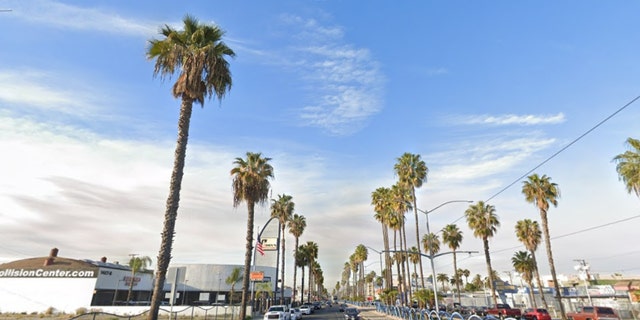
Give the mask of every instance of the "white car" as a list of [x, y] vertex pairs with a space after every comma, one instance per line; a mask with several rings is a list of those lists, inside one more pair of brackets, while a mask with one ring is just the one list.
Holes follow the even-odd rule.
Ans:
[[268, 311], [265, 313], [263, 319], [266, 320], [291, 320], [291, 314], [287, 305], [275, 305], [270, 307], [269, 307]]
[[300, 309], [301, 312], [304, 316], [304, 314], [309, 315], [312, 313], [313, 307], [309, 305], [305, 304], [301, 305], [299, 309]]
[[298, 308], [291, 308], [290, 311], [290, 319], [293, 320], [300, 320], [302, 317], [302, 313], [300, 309]]

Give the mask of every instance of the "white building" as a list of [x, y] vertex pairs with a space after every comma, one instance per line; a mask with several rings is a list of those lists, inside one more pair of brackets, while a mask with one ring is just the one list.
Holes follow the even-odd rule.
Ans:
[[[128, 266], [108, 262], [105, 257], [99, 261], [74, 259], [58, 257], [58, 249], [53, 248], [48, 257], [31, 258], [0, 264], [0, 313], [44, 312], [52, 307], [55, 312], [75, 313], [78, 308], [109, 310], [123, 305], [148, 306], [153, 288], [153, 272], [137, 272], [134, 276]], [[174, 297], [173, 305], [199, 305], [228, 304], [232, 285], [225, 282], [235, 268], [244, 268], [240, 265], [190, 264], [170, 267], [164, 287], [166, 304], [171, 304], [170, 297]], [[262, 272], [264, 282], [275, 278], [276, 271], [274, 267], [256, 266], [253, 271]], [[242, 291], [242, 281], [233, 285], [236, 292]], [[128, 299], [130, 289], [132, 296]]]

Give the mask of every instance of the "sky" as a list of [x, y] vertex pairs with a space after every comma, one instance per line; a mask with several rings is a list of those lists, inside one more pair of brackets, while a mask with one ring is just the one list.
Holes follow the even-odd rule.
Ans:
[[[482, 243], [467, 226], [463, 214], [470, 204], [455, 202], [437, 207], [451, 200], [489, 201], [502, 223], [490, 243], [492, 266], [504, 278], [513, 269], [510, 260], [515, 252], [524, 249], [513, 232], [516, 221], [524, 219], [540, 220], [539, 212], [521, 193], [522, 182], [531, 172], [549, 176], [562, 192], [558, 204], [548, 211], [552, 250], [558, 275], [575, 276], [576, 260], [586, 260], [594, 274], [609, 278], [612, 274], [640, 275], [640, 251], [636, 245], [640, 219], [640, 198], [627, 192], [616, 172], [613, 157], [627, 150], [626, 138], [640, 138], [640, 67], [640, 2], [634, 1], [302, 1], [0, 1], [0, 70], [0, 262], [44, 256], [55, 246], [63, 257], [127, 262], [130, 254], [149, 256], [156, 263], [175, 145], [180, 102], [170, 94], [174, 78], [154, 78], [154, 61], [145, 58], [149, 39], [159, 39], [158, 29], [166, 24], [179, 29], [186, 13], [226, 30], [223, 40], [237, 55], [229, 61], [234, 84], [222, 100], [206, 100], [204, 106], [194, 105], [171, 263], [244, 264], [247, 210], [244, 204], [234, 209], [230, 174], [235, 158], [260, 151], [274, 167], [271, 196], [292, 195], [296, 213], [306, 217], [307, 227], [299, 241], [316, 241], [327, 288], [334, 288], [349, 257], [360, 243], [370, 248], [365, 270], [379, 272], [380, 250], [384, 249], [380, 225], [375, 219], [370, 194], [379, 187], [390, 187], [398, 180], [392, 167], [404, 152], [419, 154], [429, 168], [427, 180], [417, 191], [417, 208], [429, 212], [430, 230], [436, 232], [449, 223], [456, 223], [465, 235], [459, 250], [481, 252], [459, 255], [458, 266], [486, 277]], [[453, 274], [451, 254], [434, 259], [436, 273]], [[286, 285], [291, 285], [293, 236], [287, 235]], [[265, 224], [270, 217], [269, 205], [256, 208], [256, 230]], [[406, 218], [409, 245], [415, 245], [415, 218], [411, 212]], [[542, 274], [550, 272], [543, 244], [536, 252]], [[421, 235], [426, 231], [425, 214], [417, 217]]]

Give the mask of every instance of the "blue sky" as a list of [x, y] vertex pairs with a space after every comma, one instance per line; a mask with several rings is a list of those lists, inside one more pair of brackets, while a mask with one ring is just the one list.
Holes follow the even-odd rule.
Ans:
[[[521, 248], [513, 232], [516, 220], [540, 218], [536, 208], [523, 200], [519, 178], [640, 94], [640, 27], [638, 2], [566, 1], [445, 1], [297, 1], [191, 2], [149, 1], [0, 1], [0, 27], [0, 149], [0, 262], [48, 254], [50, 248], [59, 247], [61, 256], [126, 261], [131, 252], [156, 258], [174, 150], [179, 102], [169, 94], [174, 79], [154, 79], [152, 62], [145, 58], [147, 43], [164, 23], [177, 27], [186, 13], [226, 29], [225, 41], [237, 54], [230, 62], [234, 85], [222, 102], [212, 100], [194, 108], [172, 263], [243, 264], [246, 207], [233, 208], [230, 171], [233, 160], [251, 150], [272, 158], [274, 169], [273, 194], [292, 194], [297, 213], [306, 216], [308, 227], [300, 241], [316, 241], [328, 289], [338, 281], [342, 267], [359, 243], [382, 250], [382, 238], [370, 202], [371, 191], [394, 184], [393, 164], [403, 152], [419, 153], [429, 168], [428, 182], [418, 190], [418, 206], [424, 211], [453, 199], [488, 200], [495, 206], [502, 225], [490, 243], [494, 268], [500, 272], [511, 270], [510, 257]], [[535, 171], [557, 182], [563, 194], [558, 207], [550, 210], [549, 217], [556, 268], [561, 275], [572, 276], [576, 258], [588, 261], [594, 274], [640, 274], [637, 264], [640, 252], [633, 244], [639, 225], [639, 198], [626, 192], [616, 173], [612, 157], [625, 151], [627, 137], [639, 138], [640, 102], [635, 102]], [[433, 232], [455, 221], [466, 235], [461, 250], [482, 251], [481, 241], [473, 237], [462, 217], [467, 205], [458, 203], [441, 207], [429, 217]], [[484, 256], [464, 257], [458, 266], [485, 275]], [[450, 257], [436, 258], [437, 273], [452, 273]], [[263, 225], [269, 218], [268, 207], [257, 209], [256, 225]], [[378, 256], [372, 251], [366, 268], [378, 271]], [[537, 251], [542, 271], [548, 272], [543, 246]], [[408, 227], [416, 222], [410, 214]]]

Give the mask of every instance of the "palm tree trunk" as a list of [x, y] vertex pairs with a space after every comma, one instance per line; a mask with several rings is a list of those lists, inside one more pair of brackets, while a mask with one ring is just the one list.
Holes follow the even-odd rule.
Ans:
[[158, 257], [154, 288], [148, 315], [148, 320], [156, 320], [158, 316], [160, 305], [164, 297], [164, 284], [166, 279], [166, 275], [170, 261], [176, 220], [180, 197], [181, 184], [184, 172], [184, 168], [185, 162], [193, 100], [183, 97], [182, 100], [180, 113], [178, 121], [178, 134], [176, 147], [174, 155], [174, 163], [171, 177], [169, 195], [166, 202], [166, 208], [164, 218], [164, 225], [161, 238], [161, 245]]
[[281, 286], [280, 305], [284, 304], [285, 272], [285, 231], [286, 223], [281, 223], [281, 230], [282, 238], [281, 240], [282, 244], [281, 248], [282, 248], [281, 262], [282, 266], [281, 273]]
[[538, 269], [538, 266], [534, 250], [530, 250], [534, 267], [534, 271], [537, 282], [539, 289], [539, 294], [543, 303], [545, 310], [549, 310], [546, 300], [544, 295], [543, 288]]
[[457, 259], [456, 250], [453, 250], [453, 258], [454, 270], [454, 274], [456, 285], [457, 292], [458, 296], [458, 303], [461, 307], [461, 297], [460, 286], [460, 282], [458, 278], [459, 274], [458, 276]]
[[129, 285], [128, 293], [127, 298], [127, 305], [129, 305], [129, 303], [131, 300], [132, 294], [132, 290], [134, 281], [135, 273], [132, 266], [132, 272], [131, 279]]
[[392, 275], [392, 264], [389, 250], [390, 248], [388, 229], [389, 229], [387, 225], [383, 223], [383, 242], [385, 253], [385, 270], [387, 271], [385, 275], [385, 289], [391, 289], [393, 284]]
[[550, 236], [548, 227], [547, 212], [541, 208], [540, 209], [541, 218], [545, 239], [545, 243], [548, 259], [550, 270], [551, 272], [555, 290], [555, 296], [556, 300], [559, 305], [561, 313], [562, 320], [567, 320], [566, 314], [560, 293], [560, 287], [557, 279], [552, 252], [550, 240]]
[[292, 299], [295, 304], [296, 290], [296, 285], [297, 269], [296, 265], [297, 261], [296, 261], [298, 253], [299, 238], [295, 236], [294, 260], [294, 264], [293, 269], [294, 267], [293, 280], [293, 295]]
[[[536, 309], [537, 307], [537, 305], [534, 294], [533, 293], [533, 281], [528, 281], [529, 289], [529, 297], [531, 301], [533, 308]], [[546, 307], [544, 308], [547, 310], [548, 310]]]
[[246, 242], [245, 255], [245, 259], [243, 277], [242, 297], [240, 310], [239, 319], [244, 320], [246, 317], [246, 310], [249, 298], [249, 290], [251, 264], [253, 248], [254, 212], [255, 203], [251, 200], [247, 200], [247, 204], [248, 210]]
[[498, 305], [497, 304], [497, 299], [495, 290], [495, 286], [494, 282], [495, 280], [493, 277], [493, 271], [491, 265], [491, 261], [489, 251], [489, 246], [488, 239], [487, 237], [483, 237], [483, 242], [485, 254], [485, 258], [487, 267], [488, 276], [492, 298], [494, 306]]
[[304, 266], [302, 266], [301, 269], [301, 304], [304, 302], [304, 296], [305, 272]]
[[404, 303], [405, 299], [404, 292], [404, 287], [402, 283], [402, 274], [400, 270], [400, 262], [397, 258], [399, 253], [398, 254], [397, 245], [397, 236], [398, 230], [394, 230], [394, 249], [396, 260], [395, 262], [396, 266], [398, 281], [397, 285], [398, 289], [398, 293], [400, 294], [401, 299], [401, 303]]
[[407, 256], [408, 248], [405, 225], [403, 222], [402, 229], [402, 233], [404, 241], [404, 248], [403, 252], [404, 256], [403, 263], [403, 271], [405, 276], [403, 278], [406, 284], [407, 280], [409, 284], [407, 287], [409, 304], [411, 304], [412, 300], [412, 288], [409, 277], [410, 273], [410, 269], [408, 255]]
[[416, 198], [415, 189], [413, 186], [412, 188], [413, 206], [415, 218], [416, 236], [416, 241], [419, 257], [420, 271], [420, 275], [422, 288], [425, 288], [424, 276], [423, 272], [422, 253], [421, 248], [419, 228], [419, 223]]

